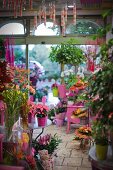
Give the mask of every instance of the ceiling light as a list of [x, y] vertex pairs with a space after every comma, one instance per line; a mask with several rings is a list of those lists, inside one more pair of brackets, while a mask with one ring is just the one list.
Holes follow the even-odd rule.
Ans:
[[68, 5], [68, 8], [73, 8], [75, 6], [73, 5]]

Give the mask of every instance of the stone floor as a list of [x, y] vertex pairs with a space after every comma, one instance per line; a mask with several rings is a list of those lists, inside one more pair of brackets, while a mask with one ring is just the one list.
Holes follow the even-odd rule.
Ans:
[[[71, 130], [69, 134], [66, 134], [66, 125], [65, 125], [62, 127], [56, 127], [56, 125], [50, 125], [44, 129], [44, 134], [50, 134], [50, 132], [53, 136], [56, 132], [61, 139], [62, 139], [62, 143], [60, 143], [57, 150], [56, 149], [57, 157], [56, 156], [55, 159], [54, 163], [55, 165], [54, 170], [91, 170], [91, 164], [89, 160], [88, 159], [88, 149], [84, 151], [80, 149], [79, 148], [79, 142], [77, 141], [73, 141], [75, 128], [73, 125], [71, 128]], [[35, 130], [33, 134], [34, 134], [34, 138], [36, 136], [39, 130], [40, 129], [36, 130]]]

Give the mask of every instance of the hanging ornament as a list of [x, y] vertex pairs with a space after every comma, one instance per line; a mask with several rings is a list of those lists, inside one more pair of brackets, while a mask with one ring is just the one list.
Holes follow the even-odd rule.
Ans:
[[20, 0], [20, 8], [19, 15], [22, 16], [22, 10], [23, 4], [23, 0]]
[[37, 29], [37, 16], [34, 16], [34, 29]]
[[52, 11], [52, 3], [50, 3], [49, 6], [49, 13], [50, 19], [53, 19], [53, 17], [52, 14], [53, 16]]
[[3, 0], [3, 8], [6, 8], [6, 0]]
[[67, 5], [66, 3], [64, 10], [64, 12], [65, 22], [67, 22], [67, 13], [68, 7], [67, 9]]
[[33, 5], [32, 7], [33, 3], [33, 0], [29, 0], [29, 6], [31, 11], [33, 7]]
[[74, 2], [73, 13], [73, 24], [76, 25], [76, 4]]
[[65, 24], [62, 28], [62, 36], [65, 36], [65, 30], [66, 32]]
[[53, 27], [56, 23], [56, 15], [55, 4], [53, 4], [53, 17], [52, 15], [53, 21]]
[[61, 12], [61, 25], [62, 27], [65, 26], [65, 22], [64, 13], [64, 8]]
[[45, 6], [44, 13], [44, 24], [46, 27], [46, 8]]
[[14, 18], [17, 18], [17, 12], [16, 5], [16, 1], [14, 1]]
[[38, 15], [39, 17], [39, 22], [41, 25], [41, 17], [42, 13], [40, 8]]

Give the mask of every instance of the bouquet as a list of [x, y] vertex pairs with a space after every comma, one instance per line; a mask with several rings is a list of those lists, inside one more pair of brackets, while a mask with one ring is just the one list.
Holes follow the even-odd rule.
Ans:
[[91, 138], [91, 127], [86, 126], [82, 126], [84, 127], [81, 127], [75, 130], [75, 139], [79, 139], [78, 140]]
[[78, 108], [78, 109], [74, 111], [73, 110], [72, 117], [76, 117], [81, 118], [89, 116], [88, 115], [86, 108]]

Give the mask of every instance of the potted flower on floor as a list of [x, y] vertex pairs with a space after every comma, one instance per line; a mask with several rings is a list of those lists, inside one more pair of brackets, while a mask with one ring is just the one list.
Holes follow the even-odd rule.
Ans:
[[66, 111], [66, 107], [64, 107], [62, 102], [58, 103], [55, 109], [55, 122], [57, 126], [62, 126], [64, 122], [65, 118]]
[[46, 126], [47, 122], [47, 114], [49, 110], [48, 106], [47, 106], [43, 104], [36, 104], [35, 107], [35, 111], [34, 115], [37, 117], [38, 125], [39, 126], [43, 126], [41, 127]]

